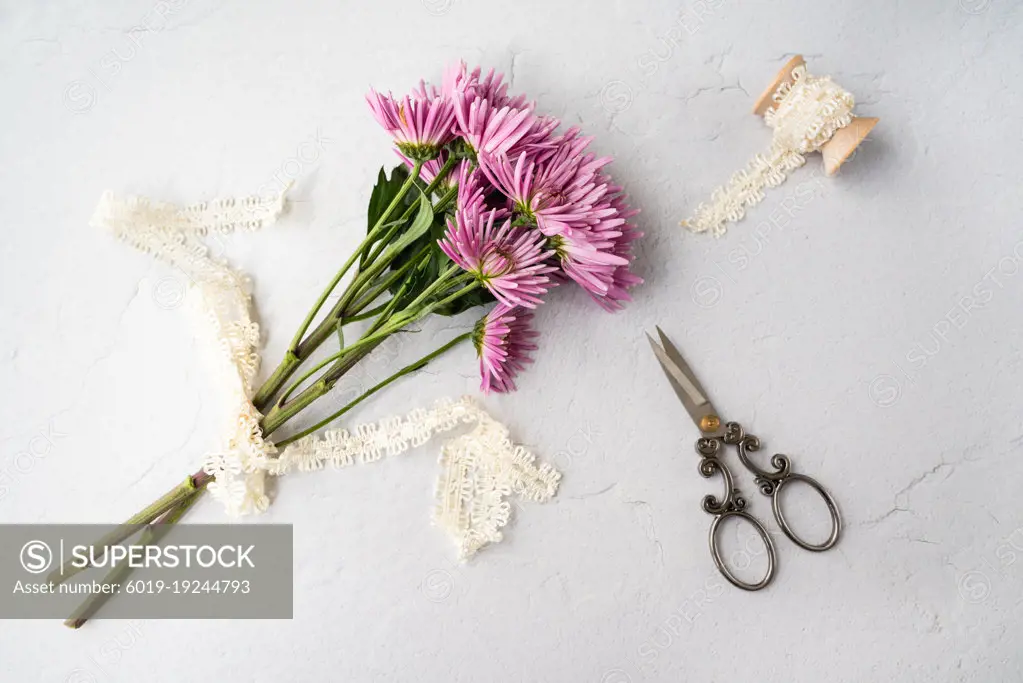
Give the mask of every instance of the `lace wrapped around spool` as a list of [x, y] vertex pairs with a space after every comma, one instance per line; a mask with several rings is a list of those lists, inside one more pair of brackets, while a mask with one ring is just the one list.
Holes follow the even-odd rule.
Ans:
[[255, 230], [274, 222], [285, 207], [285, 191], [272, 198], [224, 199], [182, 207], [138, 197], [119, 199], [107, 191], [101, 199], [90, 224], [109, 230], [118, 238], [179, 268], [189, 281], [186, 298], [198, 322], [196, 329], [218, 386], [225, 391], [226, 435], [219, 447], [206, 455], [203, 468], [215, 478], [207, 488], [232, 516], [264, 512], [271, 502], [266, 490], [266, 477], [321, 469], [328, 463], [338, 468], [400, 454], [460, 425], [475, 425], [471, 431], [442, 445], [434, 521], [452, 536], [464, 560], [486, 544], [502, 540], [501, 530], [510, 518], [510, 495], [544, 503], [556, 494], [561, 474], [548, 464], [536, 465], [534, 456], [510, 441], [507, 429], [469, 398], [441, 401], [430, 409], [415, 409], [403, 418], [394, 417], [344, 430], [328, 430], [320, 436], [308, 436], [289, 445], [279, 456], [273, 443], [261, 437], [260, 416], [251, 401], [260, 361], [260, 329], [251, 316], [252, 302], [248, 277], [213, 256], [201, 238], [211, 232], [224, 234], [240, 230]]
[[771, 146], [767, 154], [758, 154], [725, 185], [714, 190], [709, 203], [701, 203], [692, 217], [681, 224], [696, 233], [711, 231], [717, 238], [725, 233], [727, 223], [740, 221], [745, 215], [746, 209], [764, 200], [766, 188], [779, 186], [787, 177], [788, 173], [804, 164], [806, 155], [817, 151], [832, 138], [838, 130], [850, 124], [855, 101], [853, 95], [833, 82], [829, 77], [817, 77], [808, 73], [804, 64], [792, 70], [792, 81], [781, 85], [773, 96], [775, 107], [764, 112], [765, 123], [774, 130]]

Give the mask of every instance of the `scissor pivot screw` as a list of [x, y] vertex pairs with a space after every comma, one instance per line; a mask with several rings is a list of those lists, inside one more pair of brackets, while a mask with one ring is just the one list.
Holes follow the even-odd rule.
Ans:
[[719, 429], [721, 422], [719, 417], [711, 414], [703, 416], [700, 420], [699, 426], [701, 430], [706, 433], [714, 432]]

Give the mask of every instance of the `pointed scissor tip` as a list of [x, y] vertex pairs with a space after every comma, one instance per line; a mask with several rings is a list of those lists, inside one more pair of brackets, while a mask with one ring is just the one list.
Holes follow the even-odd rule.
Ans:
[[659, 326], [655, 326], [658, 333], [660, 342], [662, 347], [669, 355], [680, 356], [681, 354], [665, 333]]
[[654, 350], [656, 355], [660, 358], [661, 352], [662, 354], [664, 350], [660, 343], [649, 332], [645, 332], [648, 340], [651, 346]]
[[693, 409], [708, 404], [708, 400], [693, 377], [681, 355], [659, 326], [654, 326], [660, 337], [660, 344], [651, 335], [647, 334], [652, 348], [656, 356], [673, 387], [694, 419], [698, 421]]

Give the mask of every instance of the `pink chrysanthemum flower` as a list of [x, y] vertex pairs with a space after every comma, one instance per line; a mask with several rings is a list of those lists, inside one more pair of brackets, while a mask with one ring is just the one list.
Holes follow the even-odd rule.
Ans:
[[480, 97], [472, 98], [464, 93], [456, 93], [454, 99], [456, 134], [462, 137], [474, 154], [512, 154], [544, 143], [558, 124], [557, 120], [546, 117], [537, 117], [530, 108], [499, 107]]
[[537, 231], [512, 227], [510, 220], [506, 220], [500, 227], [495, 227], [496, 209], [484, 213], [479, 204], [459, 208], [454, 222], [449, 219], [445, 238], [439, 241], [439, 246], [454, 263], [471, 274], [492, 293], [498, 301], [509, 306], [521, 306], [532, 308], [541, 303], [541, 297], [551, 285], [548, 274], [556, 269], [544, 261], [554, 253], [542, 250], [543, 235]]
[[620, 187], [613, 185], [605, 175], [597, 174], [595, 185], [604, 187], [604, 197], [590, 210], [598, 219], [581, 228], [571, 228], [551, 238], [565, 274], [580, 284], [600, 304], [608, 310], [621, 309], [621, 302], [630, 300], [627, 290], [643, 281], [631, 273], [630, 265], [633, 258], [631, 244], [643, 234], [628, 221], [639, 212], [630, 208]]
[[615, 243], [613, 238], [599, 232], [581, 228], [566, 230], [549, 238], [548, 245], [552, 247], [564, 275], [574, 281], [593, 297], [606, 297], [613, 284], [616, 269], [630, 264], [628, 259], [614, 252]]
[[481, 390], [485, 393], [495, 392], [504, 393], [515, 390], [514, 378], [532, 359], [529, 353], [538, 349], [534, 341], [540, 335], [530, 328], [532, 314], [520, 308], [511, 308], [500, 303], [476, 323], [472, 337], [480, 362]]
[[485, 77], [481, 79], [482, 70], [479, 66], [469, 72], [465, 61], [460, 61], [451, 65], [445, 72], [441, 91], [444, 95], [453, 99], [456, 94], [463, 94], [471, 101], [477, 98], [485, 99], [493, 106], [498, 108], [509, 107], [516, 109], [526, 109], [527, 98], [523, 95], [512, 97], [507, 94], [508, 85], [503, 82], [503, 75], [490, 69]]
[[580, 137], [575, 128], [553, 140], [554, 149], [537, 153], [523, 152], [512, 160], [505, 155], [480, 155], [480, 162], [485, 175], [508, 200], [516, 224], [536, 226], [548, 239], [548, 244], [555, 252], [561, 274], [577, 283], [604, 308], [613, 310], [621, 307], [621, 302], [628, 300], [628, 288], [640, 282], [628, 269], [632, 257], [629, 245], [637, 236], [627, 219], [636, 214], [625, 205], [620, 189], [601, 171], [612, 159], [583, 153], [591, 139]]
[[521, 152], [515, 157], [496, 155], [481, 155], [480, 163], [489, 180], [508, 197], [518, 215], [538, 227], [547, 235], [557, 234], [568, 228], [591, 224], [610, 217], [613, 213], [605, 208], [595, 208], [609, 192], [610, 184], [599, 172], [612, 158], [582, 153], [593, 138], [580, 137], [575, 127], [564, 134], [550, 140], [546, 146]]
[[[628, 264], [617, 266], [613, 272], [610, 285], [606, 293], [602, 296], [590, 296], [604, 309], [612, 312], [623, 308], [623, 304], [632, 300], [628, 290], [643, 283], [643, 279], [633, 273], [630, 268], [633, 257], [632, 250], [632, 243], [642, 237], [643, 233], [630, 224], [626, 223], [622, 230], [622, 234], [616, 239], [612, 251], [617, 255], [627, 260]], [[627, 217], [634, 215], [639, 212], [622, 208], [622, 215]], [[620, 196], [615, 199], [620, 200], [624, 206], [624, 199]]]
[[481, 166], [489, 181], [509, 199], [513, 209], [522, 221], [534, 224], [548, 236], [559, 234], [570, 228], [593, 224], [611, 217], [614, 211], [596, 205], [607, 193], [608, 183], [595, 181], [595, 172], [602, 166], [610, 162], [610, 158], [593, 159], [592, 155], [569, 157], [564, 153], [567, 147], [556, 152], [544, 163], [536, 163], [529, 152], [522, 152], [513, 165], [507, 157], [490, 155], [481, 156]]
[[[456, 174], [459, 178], [457, 212], [440, 247], [462, 268], [474, 274], [503, 304], [534, 307], [553, 280], [574, 280], [604, 309], [617, 310], [630, 299], [628, 290], [643, 281], [631, 272], [632, 244], [641, 234], [629, 221], [636, 212], [627, 206], [624, 195], [603, 170], [612, 159], [585, 152], [593, 138], [582, 136], [576, 127], [555, 135], [558, 120], [537, 115], [522, 96], [510, 98], [503, 76], [491, 70], [484, 76], [480, 67], [470, 71], [463, 61], [450, 66], [439, 89], [422, 82], [401, 105], [374, 92], [369, 100], [379, 121], [394, 134], [407, 164], [423, 161], [422, 176], [428, 181], [435, 178], [443, 160], [436, 142], [460, 137], [471, 157], [445, 180], [445, 190], [453, 186]], [[440, 99], [451, 104], [451, 132], [443, 132], [447, 114], [431, 120], [419, 116], [410, 123], [404, 115], [416, 102], [424, 107], [436, 105]], [[401, 144], [412, 147], [408, 154]]]
[[381, 94], [372, 89], [366, 98], [376, 119], [394, 138], [397, 147], [403, 155], [416, 161], [425, 162], [437, 158], [443, 146], [454, 138], [453, 128], [455, 119], [453, 103], [447, 98], [436, 96], [430, 97], [424, 82], [414, 97], [406, 97], [399, 102], [393, 96]]
[[[459, 212], [467, 215], [484, 213], [486, 209], [486, 195], [494, 190], [487, 184], [481, 171], [468, 160], [464, 160], [459, 170], [458, 179], [457, 205]], [[504, 218], [507, 211], [497, 210], [496, 221]]]
[[[585, 254], [574, 254], [562, 244], [555, 244], [556, 250], [560, 246], [562, 267], [565, 274], [582, 285], [593, 299], [607, 311], [621, 310], [623, 302], [632, 301], [628, 291], [643, 281], [631, 271], [632, 253], [632, 243], [642, 237], [642, 233], [628, 220], [640, 212], [629, 207], [620, 187], [611, 184], [605, 176], [600, 179], [607, 184], [607, 195], [594, 210], [607, 216], [589, 226], [582, 232], [590, 246], [605, 254], [611, 254], [617, 259], [614, 264], [608, 263], [606, 259], [596, 262]], [[551, 238], [556, 243], [563, 238], [567, 244], [571, 237], [580, 235], [578, 230], [565, 235]]]

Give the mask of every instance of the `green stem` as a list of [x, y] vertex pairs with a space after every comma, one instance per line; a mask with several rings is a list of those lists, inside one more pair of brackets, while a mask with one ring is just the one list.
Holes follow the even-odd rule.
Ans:
[[365, 239], [351, 255], [324, 290], [313, 307], [306, 316], [295, 335], [289, 347], [290, 351], [295, 352], [312, 322], [330, 295], [347, 272], [371, 245], [378, 236], [378, 232], [389, 219], [391, 215], [400, 204], [419, 176], [423, 162], [417, 161], [411, 173], [376, 223], [368, 232]]
[[373, 323], [368, 329], [365, 334], [370, 335], [375, 333], [383, 327], [389, 322], [394, 311], [400, 303], [403, 296], [405, 295], [408, 284], [406, 281], [388, 302], [384, 309]]
[[277, 389], [286, 381], [301, 363], [301, 357], [289, 349], [286, 353], [284, 358], [256, 393], [253, 398], [253, 405], [261, 412], [265, 409], [266, 405], [272, 398]]
[[381, 239], [379, 249], [370, 258], [371, 264], [369, 268], [354, 279], [349, 289], [341, 299], [338, 305], [345, 310], [351, 302], [361, 295], [364, 290], [374, 282], [377, 276], [387, 268], [398, 254], [393, 252], [388, 259], [379, 259], [380, 253], [390, 241], [397, 229], [404, 224], [400, 223]]
[[364, 336], [352, 344], [327, 357], [303, 374], [284, 390], [279, 399], [277, 405], [283, 407], [287, 406], [287, 400], [298, 388], [303, 383], [323, 368], [336, 362], [361, 347], [379, 340], [381, 343], [386, 335], [376, 334], [372, 335]]
[[[407, 208], [405, 213], [398, 222], [374, 249], [370, 256], [366, 259], [366, 262], [371, 262], [375, 260], [386, 246], [395, 232], [408, 220], [412, 217], [413, 213], [417, 210], [417, 206], [414, 204]], [[434, 179], [431, 183], [427, 185], [423, 192], [428, 198], [437, 188], [457, 161], [453, 154], [447, 159]], [[445, 192], [438, 204], [454, 192], [457, 195], [457, 186], [454, 186]]]
[[[452, 153], [441, 167], [435, 177], [423, 190], [423, 194], [428, 197], [437, 189], [447, 176], [452, 168], [461, 160]], [[381, 241], [381, 243], [371, 255], [364, 257], [360, 264], [360, 268], [364, 266], [366, 262], [372, 261], [379, 255], [380, 251], [389, 242], [389, 238], [393, 233], [393, 228], [391, 233]], [[418, 207], [414, 204], [406, 209], [406, 211], [399, 220], [399, 224], [408, 221]]]
[[[375, 300], [388, 289], [401, 279], [411, 270], [422, 264], [430, 254], [431, 245], [427, 245], [397, 270], [391, 273], [359, 301], [351, 306], [351, 311], [357, 313], [370, 303]], [[349, 321], [371, 317], [370, 312], [353, 318], [345, 318]], [[374, 310], [374, 315], [387, 307], [387, 302]]]
[[[384, 248], [389, 242], [396, 230], [404, 224], [399, 222], [381, 241], [379, 246], [370, 259], [375, 264], [364, 275], [360, 275], [354, 282], [350, 292], [342, 302], [343, 305], [347, 305], [351, 299], [355, 299], [362, 293], [377, 274], [389, 266], [395, 254], [389, 259], [381, 261], [377, 260]], [[434, 214], [442, 212], [448, 203], [457, 196], [457, 187], [452, 187], [441, 197], [433, 208]], [[424, 248], [420, 253], [423, 254], [428, 252], [428, 248]], [[416, 257], [411, 261], [417, 261]]]
[[[367, 311], [355, 315], [347, 316], [343, 319], [345, 324], [362, 321], [374, 317], [379, 313], [387, 306], [387, 301]], [[374, 299], [368, 299], [363, 305], [363, 307], [373, 300]]]
[[[176, 523], [201, 496], [202, 490], [196, 490], [165, 513], [158, 519], [145, 527], [137, 545], [146, 547], [158, 544]], [[88, 621], [113, 594], [109, 593], [93, 593], [77, 608], [63, 624], [69, 628], [78, 629]], [[101, 583], [107, 585], [113, 584], [122, 585], [134, 569], [130, 564], [126, 562], [116, 566], [105, 575]]]
[[440, 198], [434, 208], [434, 212], [437, 213], [445, 210], [447, 206], [457, 195], [458, 188], [455, 186], [450, 188]]
[[[405, 225], [405, 221], [396, 221], [395, 225], [390, 228], [383, 236], [376, 245], [366, 261], [371, 263], [375, 263], [381, 254], [386, 248], [396, 233]], [[411, 218], [411, 206], [409, 212]]]
[[276, 406], [268, 412], [261, 422], [261, 430], [264, 437], [268, 437], [285, 423], [318, 398], [326, 394], [339, 378], [383, 341], [383, 337], [368, 344], [341, 358], [316, 382], [302, 390], [291, 402], [283, 406]]
[[426, 187], [425, 192], [428, 195], [434, 191], [446, 177], [454, 166], [461, 160], [461, 158], [451, 153], [448, 158], [441, 167], [438, 172], [433, 181]]
[[[337, 320], [346, 312], [347, 307], [389, 263], [384, 263], [358, 276], [349, 286], [344, 294], [327, 315], [313, 330], [309, 335], [287, 354], [285, 358], [255, 395], [253, 402], [257, 410], [265, 411], [273, 397], [303, 362], [328, 338], [335, 333]], [[443, 181], [458, 160], [450, 156], [432, 182], [428, 184], [424, 191], [428, 195], [435, 191]], [[457, 186], [446, 191], [439, 201], [435, 210], [441, 209], [457, 195]], [[412, 204], [397, 221], [402, 225], [409, 220], [417, 209], [416, 204]], [[374, 253], [376, 257], [388, 241], [384, 239]]]
[[[359, 340], [349, 346], [340, 348], [339, 351], [322, 360], [292, 383], [282, 394], [275, 408], [287, 408], [286, 401], [299, 387], [303, 383], [320, 370], [325, 367], [339, 361], [347, 355], [361, 347], [374, 342], [380, 343], [387, 337], [386, 333], [376, 334], [380, 328], [382, 321], [387, 321], [395, 306], [400, 300], [406, 286], [404, 283], [399, 290], [382, 308], [377, 320], [363, 335]], [[268, 416], [272, 415], [273, 411]]]
[[[412, 210], [416, 207], [412, 206], [407, 211], [407, 217], [403, 217], [381, 240], [371, 255], [367, 260], [375, 262], [382, 252], [393, 236], [404, 224], [411, 216]], [[457, 196], [457, 186], [448, 189], [438, 200], [437, 204], [433, 206], [433, 212], [436, 214], [443, 211], [451, 200]], [[425, 193], [428, 194], [429, 188], [428, 187]]]
[[[337, 372], [342, 367], [345, 358], [350, 357], [362, 347], [368, 347], [370, 351], [385, 340], [394, 330], [379, 331], [389, 319], [394, 307], [400, 300], [405, 288], [404, 283], [397, 293], [387, 302], [375, 323], [353, 344], [329, 356], [305, 373], [285, 390], [280, 400], [261, 422], [264, 436], [281, 425], [328, 391], [347, 369]], [[316, 383], [304, 389], [292, 403], [284, 403], [297, 389], [304, 382], [317, 372], [329, 365], [333, 366]]]
[[[371, 268], [366, 274], [377, 273], [389, 265], [390, 259], [383, 262], [376, 261], [394, 235], [411, 216], [415, 206], [411, 206], [403, 217], [380, 241], [372, 254], [367, 260], [374, 263], [375, 269]], [[444, 193], [433, 207], [433, 214], [442, 212], [450, 201], [457, 196], [457, 186], [453, 186]], [[360, 294], [370, 280], [366, 279], [361, 281], [357, 279], [353, 289], [355, 294], [352, 298]], [[435, 184], [431, 183], [423, 193], [428, 195]], [[442, 177], [438, 173], [438, 178]]]
[[416, 314], [415, 320], [425, 316], [434, 310], [454, 301], [466, 294], [476, 289], [480, 286], [478, 282], [474, 280], [467, 286], [454, 292], [448, 296], [425, 306]]
[[[117, 544], [136, 533], [141, 525], [147, 524], [174, 507], [195, 493], [199, 487], [194, 477], [190, 476], [186, 480], [169, 491], [154, 502], [97, 541], [94, 545], [105, 548]], [[90, 565], [80, 566], [74, 566], [70, 560], [49, 574], [48, 581], [58, 584], [85, 570]], [[105, 551], [101, 557], [105, 556]]]
[[[442, 299], [419, 308], [407, 316], [402, 316], [411, 306], [400, 313], [396, 321], [382, 324], [378, 330], [370, 329], [365, 336], [346, 350], [333, 356], [322, 363], [320, 369], [329, 361], [335, 361], [333, 366], [314, 383], [303, 390], [290, 402], [282, 406], [276, 406], [264, 417], [261, 424], [264, 437], [268, 436], [319, 398], [327, 393], [341, 377], [363, 357], [373, 350], [389, 336], [424, 317], [436, 308], [456, 300], [479, 286], [479, 282], [473, 281], [469, 285], [458, 290]], [[388, 320], [387, 315], [382, 314], [380, 319]], [[354, 349], [355, 353], [347, 353]]]
[[[273, 397], [301, 364], [310, 355], [335, 331], [337, 322], [358, 290], [350, 285], [341, 298], [307, 338], [303, 339], [313, 321], [330, 295], [357, 259], [365, 262], [366, 251], [380, 238], [378, 233], [386, 223], [405, 196], [418, 179], [422, 164], [417, 161], [411, 173], [364, 240], [336, 274], [303, 321], [291, 342], [286, 356], [253, 397], [253, 405], [261, 412], [266, 409]], [[432, 192], [448, 173], [452, 164], [446, 162], [433, 181], [426, 188], [426, 192]], [[407, 208], [398, 222], [399, 226], [409, 220], [416, 208], [414, 204]], [[386, 246], [386, 239], [379, 244]]]
[[472, 337], [472, 332], [458, 336], [433, 352], [406, 366], [386, 379], [375, 385], [338, 411], [312, 426], [276, 443], [279, 448], [312, 434], [339, 418], [366, 399], [401, 377], [416, 371], [426, 366], [429, 362], [443, 354], [461, 342]]
[[416, 309], [422, 302], [434, 295], [437, 291], [451, 287], [471, 279], [473, 277], [470, 273], [465, 273], [461, 276], [453, 278], [451, 276], [461, 269], [456, 265], [452, 265], [411, 302], [402, 309], [401, 314], [407, 314], [411, 311], [412, 320], [421, 317]]

